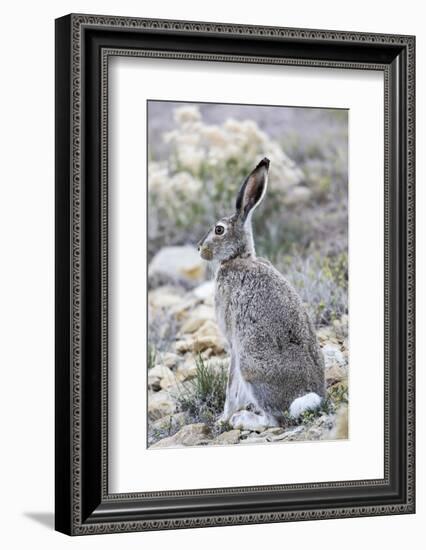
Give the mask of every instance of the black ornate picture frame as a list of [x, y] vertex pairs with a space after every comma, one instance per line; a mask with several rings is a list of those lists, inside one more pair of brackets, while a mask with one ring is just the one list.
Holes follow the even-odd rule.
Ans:
[[[56, 530], [71, 535], [78, 535], [181, 528], [415, 513], [414, 391], [414, 321], [415, 79], [415, 37], [407, 36], [180, 21], [159, 20], [72, 14], [56, 20], [56, 432]], [[220, 488], [146, 493], [117, 494], [108, 492], [108, 375], [107, 209], [108, 179], [107, 150], [108, 97], [107, 90], [108, 58], [123, 56], [286, 65], [381, 71], [384, 75], [384, 131], [385, 291], [384, 479], [340, 482]]]

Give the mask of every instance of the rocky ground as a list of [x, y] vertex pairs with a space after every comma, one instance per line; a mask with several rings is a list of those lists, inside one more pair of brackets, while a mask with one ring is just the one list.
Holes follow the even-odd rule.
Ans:
[[[175, 267], [165, 266], [162, 258], [156, 260], [150, 265], [149, 277], [158, 281], [158, 275], [164, 268], [168, 274], [169, 281], [150, 290], [148, 295], [150, 324], [150, 346], [148, 372], [148, 445], [152, 448], [204, 445], [242, 444], [347, 438], [348, 363], [347, 316], [334, 321], [332, 325], [319, 328], [316, 334], [324, 356], [327, 391], [327, 399], [318, 413], [306, 413], [298, 423], [289, 419], [287, 426], [254, 432], [236, 430], [226, 425], [218, 425], [215, 421], [222, 411], [229, 360], [223, 339], [215, 322], [213, 281], [205, 281], [204, 265], [195, 254], [185, 246], [185, 250], [174, 250], [181, 262], [172, 261]], [[169, 250], [163, 257], [173, 257]]]

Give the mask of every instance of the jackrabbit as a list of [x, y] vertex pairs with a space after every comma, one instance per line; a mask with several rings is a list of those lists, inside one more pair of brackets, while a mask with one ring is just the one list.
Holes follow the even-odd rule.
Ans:
[[268, 172], [270, 161], [265, 157], [243, 182], [236, 199], [236, 212], [231, 216], [222, 218], [214, 225], [197, 245], [202, 259], [219, 261], [215, 277], [215, 305], [217, 321], [228, 343], [231, 357], [224, 410], [219, 421], [227, 422], [234, 428], [256, 430], [283, 424], [286, 410], [292, 418], [298, 418], [304, 411], [317, 409], [321, 404], [325, 390], [323, 357], [316, 340], [316, 336], [308, 315], [300, 298], [288, 281], [266, 260], [256, 257], [252, 233], [251, 216], [264, 197], [267, 189]]

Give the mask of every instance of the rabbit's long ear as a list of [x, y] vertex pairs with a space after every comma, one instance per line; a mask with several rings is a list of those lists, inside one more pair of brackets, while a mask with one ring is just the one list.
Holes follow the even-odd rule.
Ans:
[[265, 194], [267, 186], [268, 172], [270, 162], [268, 158], [264, 157], [252, 172], [247, 176], [240, 189], [236, 201], [236, 206], [237, 214], [244, 224], [249, 215], [262, 200]]

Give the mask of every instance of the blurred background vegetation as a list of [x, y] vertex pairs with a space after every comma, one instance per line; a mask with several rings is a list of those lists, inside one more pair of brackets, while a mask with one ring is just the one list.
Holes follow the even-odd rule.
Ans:
[[243, 179], [264, 155], [272, 161], [267, 195], [253, 217], [256, 249], [258, 255], [268, 258], [295, 286], [303, 299], [316, 326], [326, 325], [346, 314], [348, 307], [348, 114], [347, 110], [211, 104], [203, 104], [150, 101], [148, 105], [148, 139], [149, 169], [148, 186], [149, 216], [148, 247], [149, 261], [164, 247], [172, 245], [194, 245], [217, 219], [233, 211], [236, 193]]

